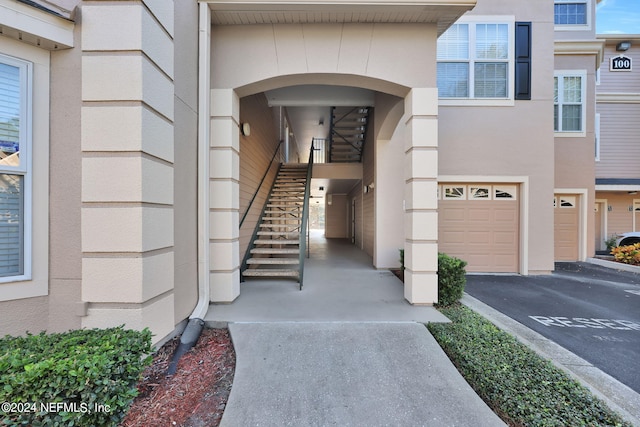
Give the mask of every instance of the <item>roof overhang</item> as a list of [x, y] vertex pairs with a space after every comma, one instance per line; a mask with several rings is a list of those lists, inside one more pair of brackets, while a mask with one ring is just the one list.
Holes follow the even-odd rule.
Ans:
[[14, 0], [0, 0], [0, 34], [47, 50], [57, 50], [70, 48], [74, 46], [73, 36], [74, 22], [66, 18]]
[[405, 1], [373, 0], [331, 0], [327, 1], [273, 0], [205, 0], [212, 12], [212, 24], [217, 25], [285, 24], [316, 23], [428, 23], [437, 24], [439, 34], [443, 32], [461, 16], [475, 6], [477, 0], [439, 0]]

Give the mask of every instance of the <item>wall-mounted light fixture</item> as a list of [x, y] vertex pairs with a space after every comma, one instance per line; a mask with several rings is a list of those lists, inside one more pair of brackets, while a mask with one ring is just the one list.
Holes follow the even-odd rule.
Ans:
[[631, 42], [629, 41], [621, 41], [623, 42], [619, 42], [616, 46], [616, 51], [620, 51], [621, 52], [627, 51], [631, 46]]
[[629, 205], [628, 208], [629, 212], [633, 212], [633, 205]]
[[239, 127], [242, 134], [242, 135], [247, 136], [251, 135], [250, 134], [251, 129], [250, 128], [250, 124], [247, 122], [243, 122], [245, 123], [241, 123]]
[[613, 209], [612, 208], [612, 205], [608, 205], [607, 209], [610, 213]]

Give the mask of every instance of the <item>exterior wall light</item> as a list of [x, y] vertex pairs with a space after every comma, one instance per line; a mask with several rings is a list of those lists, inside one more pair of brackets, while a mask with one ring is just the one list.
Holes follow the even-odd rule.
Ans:
[[623, 42], [619, 42], [616, 46], [616, 51], [620, 51], [621, 52], [627, 51], [631, 46], [631, 42], [629, 41], [621, 41]]

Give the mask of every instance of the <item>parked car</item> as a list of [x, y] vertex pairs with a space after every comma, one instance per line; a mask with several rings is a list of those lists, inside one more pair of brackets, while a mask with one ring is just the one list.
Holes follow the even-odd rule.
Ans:
[[622, 246], [631, 245], [636, 243], [640, 243], [640, 231], [634, 231], [636, 232], [631, 232], [623, 233], [618, 235], [616, 241], [616, 246]]

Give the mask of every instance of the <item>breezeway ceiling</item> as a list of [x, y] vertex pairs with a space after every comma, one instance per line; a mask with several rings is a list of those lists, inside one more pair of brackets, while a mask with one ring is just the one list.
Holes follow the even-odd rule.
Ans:
[[375, 93], [370, 90], [352, 87], [319, 85], [301, 85], [282, 88], [265, 92], [269, 107], [284, 107], [297, 143], [299, 152], [301, 156], [301, 160], [306, 161], [311, 145], [312, 138], [329, 138], [331, 114], [331, 107], [347, 106], [352, 107], [374, 107]]

